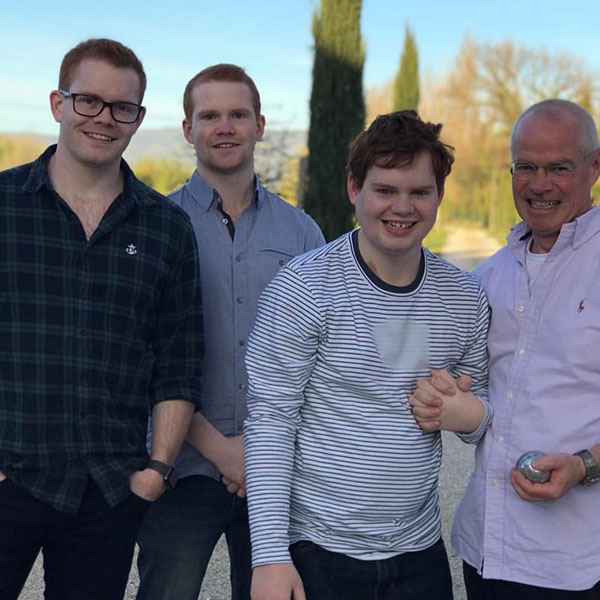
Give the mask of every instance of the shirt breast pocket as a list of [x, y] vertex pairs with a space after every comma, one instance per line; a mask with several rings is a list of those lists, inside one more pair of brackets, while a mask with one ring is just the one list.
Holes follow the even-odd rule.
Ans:
[[288, 263], [296, 254], [291, 249], [272, 246], [258, 249], [256, 257], [256, 280], [260, 282], [261, 290], [274, 278], [278, 271]]

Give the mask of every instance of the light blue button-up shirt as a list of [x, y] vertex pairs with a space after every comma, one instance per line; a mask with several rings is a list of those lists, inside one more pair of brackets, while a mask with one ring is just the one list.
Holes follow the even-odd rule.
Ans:
[[[246, 343], [255, 318], [257, 302], [262, 291], [282, 266], [295, 256], [324, 244], [323, 234], [312, 218], [266, 190], [257, 180], [254, 200], [240, 215], [232, 238], [219, 206], [219, 197], [215, 190], [195, 171], [189, 182], [169, 197], [186, 211], [191, 219], [198, 242], [201, 286], [205, 333], [205, 357], [203, 363], [202, 414], [223, 434], [233, 436], [241, 434], [247, 413], [246, 403], [247, 381], [245, 362]], [[176, 463], [179, 477], [198, 474], [221, 478], [216, 467], [185, 441]]]
[[600, 578], [600, 484], [591, 487], [575, 486], [556, 502], [537, 503], [521, 500], [510, 484], [510, 470], [523, 453], [536, 449], [547, 454], [572, 453], [600, 443], [600, 208], [594, 208], [573, 222], [563, 225], [559, 237], [542, 266], [530, 296], [525, 261], [530, 232], [523, 223], [515, 227], [508, 238], [508, 245], [480, 266], [476, 271], [488, 296], [492, 312], [488, 344], [489, 356], [489, 400], [494, 410], [494, 422], [477, 448], [475, 469], [456, 515], [452, 536], [453, 550], [487, 578], [511, 581], [555, 589], [580, 590], [592, 587]]

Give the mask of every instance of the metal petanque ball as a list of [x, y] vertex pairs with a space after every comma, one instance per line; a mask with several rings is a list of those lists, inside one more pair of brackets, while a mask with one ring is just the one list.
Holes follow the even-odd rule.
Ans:
[[539, 451], [529, 451], [521, 456], [516, 463], [516, 469], [522, 473], [526, 478], [535, 483], [545, 483], [550, 477], [550, 472], [548, 471], [535, 469], [531, 464], [535, 459], [545, 456], [545, 454]]

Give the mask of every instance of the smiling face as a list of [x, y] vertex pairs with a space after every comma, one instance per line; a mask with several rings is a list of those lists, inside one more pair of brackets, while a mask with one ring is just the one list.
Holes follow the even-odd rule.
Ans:
[[[137, 122], [130, 124], [119, 123], [113, 119], [107, 106], [97, 117], [82, 116], [74, 112], [72, 98], [65, 98], [56, 90], [50, 94], [51, 107], [55, 120], [60, 123], [60, 129], [57, 153], [62, 155], [70, 162], [93, 168], [110, 166], [118, 169], [122, 155], [143, 119], [145, 111], [141, 112]], [[95, 96], [109, 102], [123, 101], [137, 104], [141, 95], [139, 76], [133, 68], [117, 68], [104, 61], [88, 59], [82, 61], [77, 68], [68, 91]]]
[[573, 171], [557, 180], [549, 178], [543, 168], [538, 168], [534, 176], [527, 182], [513, 176], [513, 195], [517, 211], [533, 232], [532, 252], [549, 252], [558, 237], [562, 225], [572, 221], [591, 209], [591, 188], [600, 173], [600, 163], [599, 152], [586, 152], [582, 123], [570, 113], [564, 112], [558, 116], [536, 113], [526, 116], [518, 126], [513, 142], [513, 161], [524, 161], [540, 167], [554, 163], [566, 163], [574, 167]]
[[416, 276], [420, 259], [422, 241], [434, 225], [441, 198], [436, 182], [429, 153], [422, 153], [416, 157], [412, 163], [404, 167], [391, 168], [371, 167], [360, 190], [350, 175], [347, 186], [350, 200], [355, 207], [357, 218], [361, 227], [359, 234], [359, 247], [363, 258], [379, 277], [390, 284], [400, 285], [397, 281]]
[[197, 84], [192, 93], [193, 108], [191, 120], [185, 119], [183, 123], [184, 136], [189, 143], [194, 145], [197, 158], [197, 167], [200, 175], [211, 181], [216, 176], [246, 173], [250, 176], [254, 171], [254, 150], [256, 142], [261, 139], [264, 132], [265, 118], [255, 114], [250, 88], [244, 83], [224, 81], [209, 81]]

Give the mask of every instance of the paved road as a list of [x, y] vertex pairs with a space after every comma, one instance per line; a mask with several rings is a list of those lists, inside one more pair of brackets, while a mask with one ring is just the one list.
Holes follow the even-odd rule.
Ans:
[[[473, 462], [473, 448], [459, 441], [454, 435], [444, 432], [443, 437], [444, 456], [440, 478], [440, 494], [441, 498], [443, 535], [448, 544], [453, 514], [464, 490]], [[501, 247], [482, 230], [464, 227], [449, 227], [443, 255], [446, 259], [469, 271], [485, 258]], [[230, 589], [228, 579], [228, 559], [225, 545], [222, 539], [216, 549], [208, 569], [203, 588], [198, 600], [230, 600]], [[43, 596], [43, 580], [41, 562], [38, 560], [19, 600], [40, 600]], [[466, 600], [462, 578], [460, 561], [450, 554], [455, 600]], [[131, 573], [125, 600], [134, 600], [137, 587], [137, 571], [134, 565]]]

